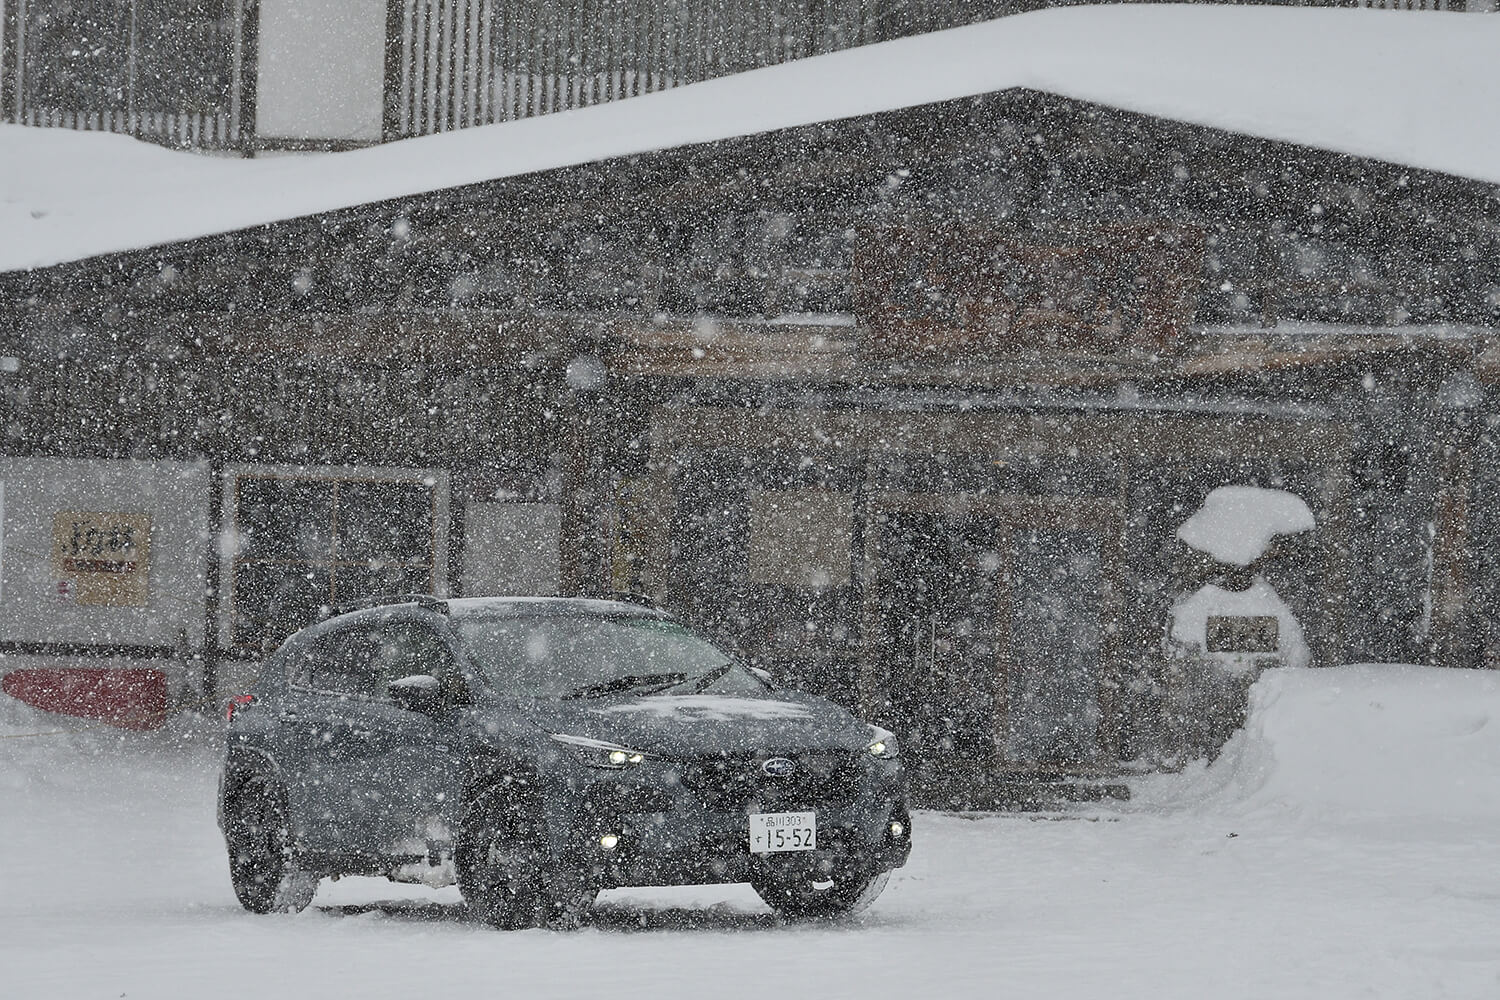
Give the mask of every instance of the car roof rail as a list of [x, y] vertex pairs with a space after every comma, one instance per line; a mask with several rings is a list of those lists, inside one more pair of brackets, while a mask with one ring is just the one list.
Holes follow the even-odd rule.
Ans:
[[349, 600], [329, 607], [328, 617], [358, 610], [397, 604], [413, 603], [424, 609], [442, 614], [450, 614], [450, 609], [446, 600], [427, 593], [405, 593], [401, 594], [375, 595]]

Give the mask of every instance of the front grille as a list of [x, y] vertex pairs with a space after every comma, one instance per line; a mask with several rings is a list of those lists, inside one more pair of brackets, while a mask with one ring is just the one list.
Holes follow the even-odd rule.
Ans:
[[[857, 754], [843, 750], [816, 750], [810, 751], [733, 756], [696, 761], [682, 768], [682, 781], [708, 809], [724, 812], [744, 812], [754, 802], [764, 811], [842, 805], [853, 799], [859, 790], [862, 777]], [[773, 778], [762, 770], [763, 762], [772, 757], [785, 757], [797, 765], [789, 774]]]
[[673, 808], [672, 794], [666, 789], [647, 786], [621, 785], [610, 782], [600, 782], [589, 788], [585, 794], [581, 807], [587, 815], [603, 818], [617, 817], [624, 814], [666, 812]]

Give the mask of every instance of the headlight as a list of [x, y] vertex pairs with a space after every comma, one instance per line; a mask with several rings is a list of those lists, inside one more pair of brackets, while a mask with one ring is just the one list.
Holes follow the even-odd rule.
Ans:
[[865, 750], [873, 757], [884, 760], [892, 760], [899, 757], [899, 750], [896, 738], [892, 733], [880, 727], [869, 725], [871, 740]]
[[649, 755], [639, 751], [607, 742], [584, 737], [555, 733], [550, 735], [551, 739], [569, 747], [584, 765], [598, 768], [619, 770], [641, 764]]

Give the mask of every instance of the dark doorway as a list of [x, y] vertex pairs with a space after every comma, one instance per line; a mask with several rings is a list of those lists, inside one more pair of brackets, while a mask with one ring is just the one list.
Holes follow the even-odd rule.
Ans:
[[1005, 673], [1004, 710], [998, 720], [997, 738], [1007, 763], [1037, 766], [1079, 767], [1094, 764], [1099, 754], [1100, 690], [1104, 667], [1104, 572], [1100, 535], [1088, 531], [1022, 526], [1010, 534], [1007, 600], [1002, 603], [1001, 616], [1009, 647]]
[[1113, 603], [1117, 520], [1085, 505], [1022, 501], [957, 502], [953, 497], [896, 497], [876, 519], [870, 551], [875, 571], [869, 607], [887, 682], [888, 716], [917, 770], [956, 776], [969, 771], [1077, 772], [1098, 770], [1111, 757], [1111, 684], [1116, 675], [1110, 624], [1119, 614]]
[[998, 570], [1002, 561], [996, 547], [1000, 534], [995, 520], [918, 511], [891, 511], [882, 517], [880, 527], [881, 556], [876, 580], [882, 647], [888, 659], [891, 716], [906, 753], [920, 762], [990, 762], [994, 752], [996, 621]]

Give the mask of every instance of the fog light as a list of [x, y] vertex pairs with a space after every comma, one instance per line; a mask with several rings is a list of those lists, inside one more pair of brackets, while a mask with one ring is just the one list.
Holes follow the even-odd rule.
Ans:
[[613, 851], [618, 845], [621, 838], [617, 835], [612, 833], [608, 833], [599, 837], [598, 843], [603, 850], [608, 851]]
[[892, 836], [898, 838], [903, 836], [905, 832], [905, 828], [904, 824], [898, 821], [892, 821], [889, 826], [889, 830]]

